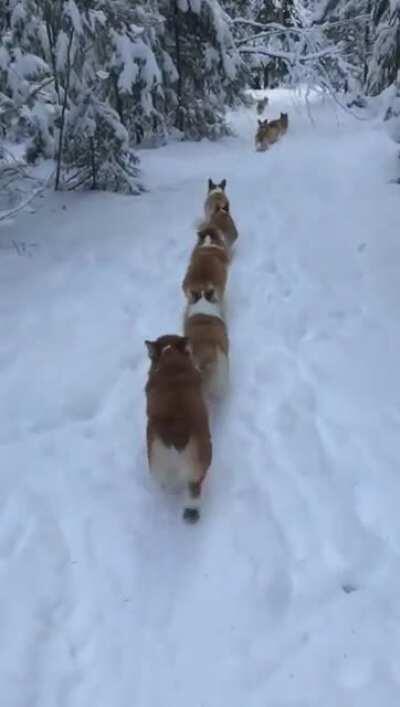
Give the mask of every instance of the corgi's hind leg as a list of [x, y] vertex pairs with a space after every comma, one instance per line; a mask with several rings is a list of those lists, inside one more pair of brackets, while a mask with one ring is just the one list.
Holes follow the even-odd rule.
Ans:
[[189, 482], [187, 488], [187, 496], [185, 501], [185, 505], [183, 513], [183, 518], [186, 522], [194, 524], [199, 520], [200, 514], [201, 482]]

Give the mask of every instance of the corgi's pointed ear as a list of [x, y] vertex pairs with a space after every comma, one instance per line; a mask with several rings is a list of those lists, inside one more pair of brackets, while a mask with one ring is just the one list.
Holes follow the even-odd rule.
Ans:
[[228, 180], [224, 179], [220, 182], [220, 187], [224, 192], [227, 182], [227, 181]]
[[155, 342], [150, 341], [146, 339], [145, 344], [147, 348], [148, 354], [151, 360], [155, 360], [157, 352], [156, 350], [156, 346]]
[[258, 125], [261, 127], [262, 126], [264, 121], [260, 119], [258, 119]]
[[208, 181], [208, 190], [211, 191], [214, 189], [215, 189], [216, 185], [213, 183], [212, 179], [209, 178]]

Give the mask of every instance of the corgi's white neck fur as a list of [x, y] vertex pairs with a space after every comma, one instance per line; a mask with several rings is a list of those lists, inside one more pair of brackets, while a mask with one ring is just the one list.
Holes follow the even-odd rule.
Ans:
[[223, 305], [219, 302], [211, 302], [204, 297], [201, 297], [198, 301], [192, 304], [188, 304], [187, 309], [187, 316], [190, 317], [195, 315], [200, 314], [217, 317], [224, 321], [223, 310]]
[[223, 245], [214, 243], [209, 235], [206, 235], [204, 239], [200, 245], [200, 247], [211, 247], [219, 249], [224, 250], [224, 246]]
[[220, 187], [216, 187], [212, 189], [208, 192], [208, 194], [209, 196], [213, 194], [219, 194], [224, 193], [224, 190]]

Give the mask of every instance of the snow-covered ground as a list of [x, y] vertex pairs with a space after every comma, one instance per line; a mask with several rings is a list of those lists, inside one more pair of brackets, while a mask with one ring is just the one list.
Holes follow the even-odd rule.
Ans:
[[[395, 147], [375, 122], [360, 121], [315, 102], [313, 126], [290, 94], [275, 91], [267, 116], [288, 105], [290, 127], [287, 137], [264, 155], [254, 151], [255, 110], [233, 115], [237, 136], [215, 144], [176, 144], [141, 154], [149, 192], [140, 198], [101, 194], [53, 195], [0, 230], [0, 702], [5, 707], [340, 707], [398, 707], [400, 684], [400, 376], [399, 372], [400, 192], [389, 180], [396, 175]], [[178, 503], [159, 494], [149, 477], [145, 457], [144, 386], [148, 368], [144, 339], [180, 330], [183, 300], [180, 288], [208, 178], [227, 178], [233, 213], [241, 231], [228, 294], [232, 389], [228, 400], [213, 417], [214, 459], [208, 482], [201, 523], [191, 528], [182, 522]]]

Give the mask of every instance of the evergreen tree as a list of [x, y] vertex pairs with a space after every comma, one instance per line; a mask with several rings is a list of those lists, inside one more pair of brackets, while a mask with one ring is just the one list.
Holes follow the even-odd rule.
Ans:
[[64, 150], [61, 164], [62, 170], [62, 185], [67, 189], [96, 189], [138, 194], [139, 190], [137, 160], [129, 144], [129, 137], [126, 128], [122, 125], [118, 115], [108, 104], [98, 100], [93, 93], [87, 92], [75, 108], [71, 110], [65, 135], [67, 146]]
[[[217, 137], [226, 131], [224, 119], [226, 107], [238, 104], [243, 98], [242, 90], [245, 84], [245, 71], [229, 27], [229, 19], [218, 0], [8, 0], [0, 8], [0, 26], [2, 37], [0, 52], [0, 126], [10, 140], [24, 140], [27, 145], [27, 160], [34, 162], [41, 157], [55, 157], [57, 164], [56, 189], [63, 185], [134, 190], [138, 189], [136, 161], [131, 148], [139, 143], [156, 144], [175, 132], [187, 138]], [[125, 164], [126, 178], [121, 175]]]
[[398, 3], [391, 2], [391, 0], [376, 0], [373, 4], [372, 18], [373, 34], [373, 45], [372, 56], [368, 76], [368, 92], [372, 95], [377, 95], [384, 89], [392, 85], [397, 81], [400, 64], [400, 7]]
[[[287, 33], [283, 30], [292, 26], [295, 12], [293, 0], [252, 0], [248, 2], [225, 0], [225, 6], [233, 18], [234, 33], [239, 49], [242, 48], [244, 58], [252, 74], [254, 88], [273, 87], [284, 83], [288, 74], [286, 62], [278, 56], [274, 56], [272, 51], [267, 53], [268, 45], [272, 43], [275, 48], [286, 46]], [[264, 30], [270, 25], [275, 25], [269, 33], [270, 37], [270, 42]], [[263, 49], [265, 52], [255, 52], [257, 48]], [[282, 27], [283, 32], [279, 32], [278, 24]]]
[[0, 33], [2, 37], [2, 43], [0, 47], [0, 121], [9, 138], [15, 140], [31, 137], [41, 144], [40, 151], [46, 157], [52, 156], [54, 146], [51, 126], [52, 120], [51, 99], [51, 74], [48, 63], [47, 40], [40, 17], [40, 0], [10, 0], [7, 6], [0, 9]]
[[164, 45], [166, 53], [171, 56], [177, 72], [176, 93], [176, 109], [172, 126], [185, 136], [196, 139], [207, 136], [215, 139], [226, 131], [224, 117], [226, 106], [235, 106], [243, 99], [242, 92], [245, 80], [245, 70], [237, 50], [229, 25], [228, 18], [218, 0], [161, 0], [160, 9], [166, 21], [166, 31], [164, 37]]

